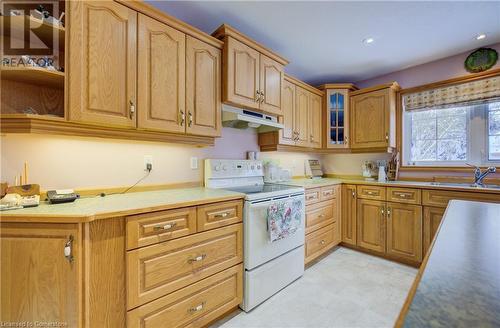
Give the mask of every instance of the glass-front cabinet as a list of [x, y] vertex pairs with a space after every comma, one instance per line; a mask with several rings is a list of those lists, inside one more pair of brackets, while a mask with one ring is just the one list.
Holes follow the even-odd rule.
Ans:
[[320, 87], [325, 91], [326, 132], [325, 132], [326, 148], [349, 148], [349, 96], [350, 92], [357, 89], [353, 84], [327, 84]]

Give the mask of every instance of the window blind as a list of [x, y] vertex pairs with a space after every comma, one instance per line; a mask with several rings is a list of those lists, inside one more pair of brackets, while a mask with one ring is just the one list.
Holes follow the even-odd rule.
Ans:
[[468, 106], [497, 99], [500, 99], [500, 75], [488, 78], [439, 88], [408, 94], [403, 96], [403, 103], [406, 111], [413, 111], [425, 109]]

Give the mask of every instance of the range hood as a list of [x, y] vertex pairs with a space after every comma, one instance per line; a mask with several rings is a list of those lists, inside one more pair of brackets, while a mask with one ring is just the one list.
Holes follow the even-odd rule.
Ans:
[[259, 132], [263, 132], [276, 131], [284, 128], [283, 124], [279, 123], [277, 117], [252, 111], [238, 108], [224, 104], [222, 106], [222, 125], [226, 127], [230, 127], [239, 129], [256, 128]]

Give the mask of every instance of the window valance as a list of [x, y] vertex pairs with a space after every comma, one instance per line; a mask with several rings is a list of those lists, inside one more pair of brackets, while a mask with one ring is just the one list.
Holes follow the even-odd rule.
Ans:
[[472, 105], [476, 103], [480, 103], [497, 99], [500, 99], [500, 75], [483, 79], [430, 90], [408, 94], [403, 96], [403, 103], [406, 111], [411, 111], [420, 110], [426, 108], [444, 108], [454, 106]]

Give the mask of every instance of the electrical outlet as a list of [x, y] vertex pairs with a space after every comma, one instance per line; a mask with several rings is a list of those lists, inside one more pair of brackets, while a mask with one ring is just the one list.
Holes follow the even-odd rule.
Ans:
[[194, 170], [197, 169], [198, 169], [198, 158], [196, 157], [191, 157], [190, 160], [190, 168]]
[[145, 171], [149, 171], [152, 170], [153, 164], [153, 157], [150, 155], [144, 155], [144, 169]]

